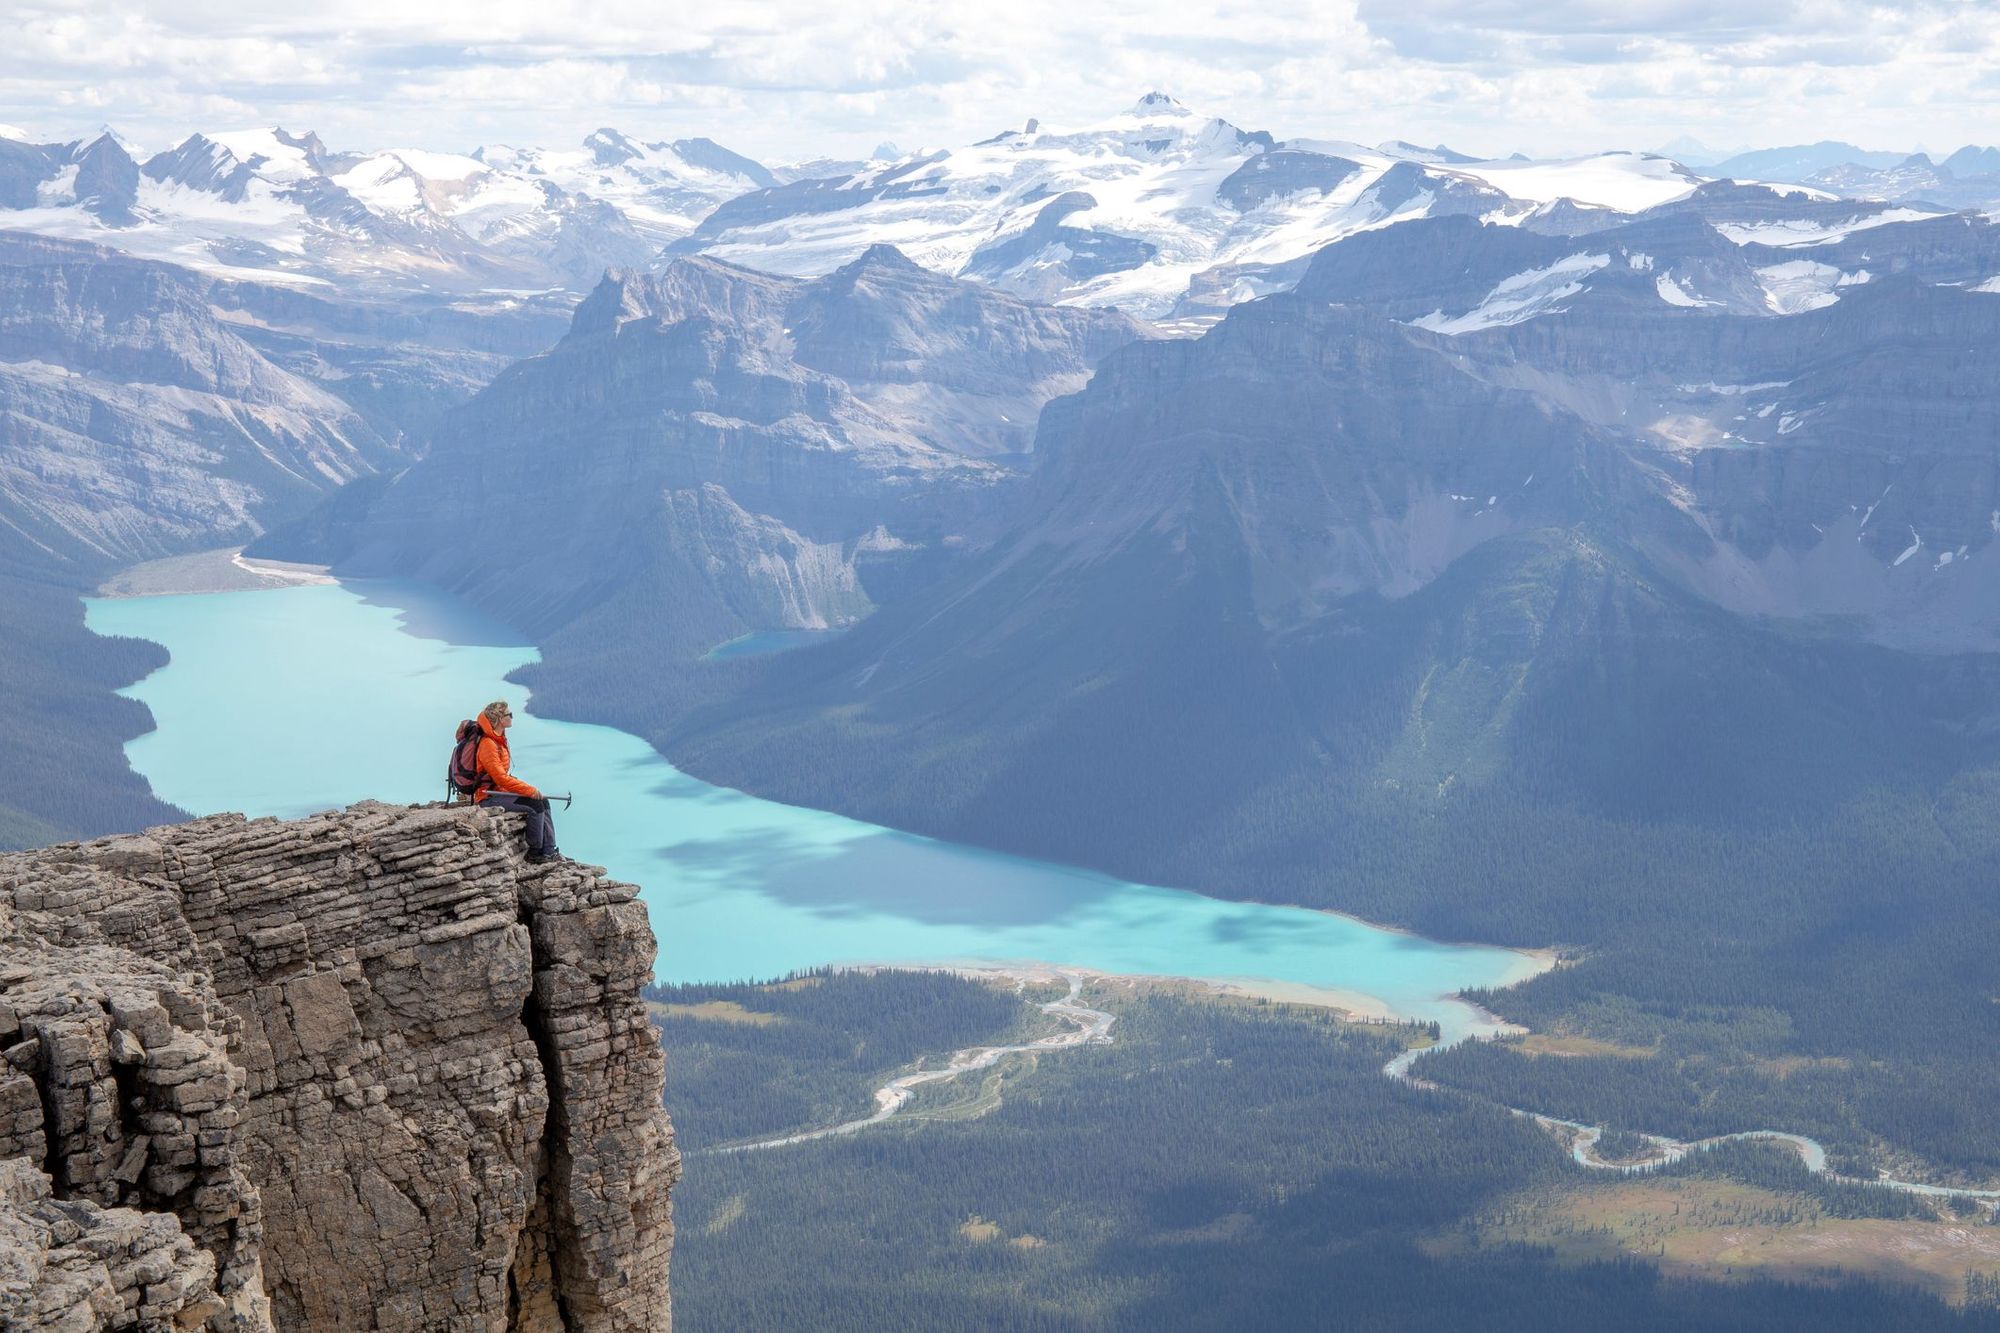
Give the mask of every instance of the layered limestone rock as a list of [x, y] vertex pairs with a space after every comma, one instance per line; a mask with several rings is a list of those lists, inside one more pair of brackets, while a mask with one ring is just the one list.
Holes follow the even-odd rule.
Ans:
[[37, 1328], [665, 1329], [675, 1147], [661, 1103], [663, 1056], [640, 999], [655, 944], [634, 888], [581, 865], [527, 866], [514, 818], [471, 809], [367, 804], [294, 822], [219, 816], [136, 835], [0, 857], [0, 1326]]

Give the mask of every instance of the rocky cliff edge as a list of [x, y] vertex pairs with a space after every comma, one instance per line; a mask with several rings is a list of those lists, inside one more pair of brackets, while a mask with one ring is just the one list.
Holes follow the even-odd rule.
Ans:
[[639, 996], [656, 948], [637, 890], [590, 867], [526, 865], [515, 818], [474, 809], [366, 804], [291, 822], [223, 815], [127, 836], [0, 857], [0, 1328], [641, 1330], [668, 1329], [669, 1194], [680, 1164], [661, 1099], [665, 1061]]

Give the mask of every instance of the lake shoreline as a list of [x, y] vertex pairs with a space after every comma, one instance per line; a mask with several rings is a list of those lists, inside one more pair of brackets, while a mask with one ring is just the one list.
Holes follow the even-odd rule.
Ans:
[[[1399, 1012], [1393, 1003], [1360, 991], [1342, 987], [1248, 976], [1206, 977], [1144, 972], [1120, 972], [1085, 966], [1024, 960], [1001, 962], [870, 962], [832, 965], [833, 970], [872, 973], [890, 971], [942, 972], [982, 981], [1005, 981], [1017, 984], [1061, 984], [1073, 978], [1092, 984], [1121, 986], [1135, 993], [1144, 991], [1183, 996], [1192, 993], [1197, 999], [1250, 1001], [1331, 1010], [1351, 1024], [1399, 1027], [1437, 1021]], [[1441, 1044], [1522, 1034], [1529, 1030], [1471, 1001], [1447, 994], [1436, 999], [1470, 1017], [1471, 1021]]]
[[[246, 559], [239, 546], [137, 564], [109, 577], [96, 595], [109, 598], [148, 597], [236, 591], [271, 590], [310, 585], [350, 586], [330, 573], [330, 566]], [[1311, 912], [1366, 928], [1449, 948], [1506, 951], [1522, 960], [1521, 966], [1488, 989], [1507, 989], [1554, 970], [1561, 960], [1562, 946], [1499, 945], [1476, 941], [1438, 939], [1402, 925], [1378, 922], [1338, 909], [1257, 898], [1226, 897], [1192, 886], [1152, 885], [1161, 888], [1192, 893], [1219, 903]], [[1287, 998], [1272, 992], [1282, 988], [1331, 992], [1339, 989], [1255, 977], [1228, 979], [1228, 984], [1243, 983], [1242, 993], [1273, 999]], [[609, 725], [591, 718], [570, 718], [534, 713], [531, 697], [522, 710], [549, 720], [596, 726]], [[1389, 1007], [1362, 991], [1342, 992], [1387, 1014]], [[791, 803], [744, 788], [725, 787], [757, 800], [787, 805]], [[1089, 874], [1108, 874], [1091, 866], [1063, 862], [1049, 863]], [[881, 825], [905, 836], [939, 842], [933, 835]], [[1009, 849], [957, 843], [1005, 856], [1023, 856]], [[734, 644], [766, 636], [751, 633], [711, 650], [711, 655]], [[852, 819], [842, 811], [809, 806], [794, 807]], [[849, 626], [805, 633], [837, 637]], [[664, 763], [677, 767], [672, 757], [647, 743]], [[1339, 1003], [1306, 998], [1294, 1002], [1342, 1007]], [[1208, 985], [1207, 979], [1169, 978]]]
[[[828, 964], [985, 967], [1059, 958], [1048, 966], [1341, 1010], [1363, 1018], [1441, 1022], [1448, 1035], [1495, 1031], [1495, 1020], [1460, 997], [1462, 991], [1512, 985], [1553, 965], [1552, 951], [1442, 944], [1341, 913], [1223, 898], [895, 830], [706, 783], [681, 771], [642, 738], [612, 727], [541, 717], [527, 700], [515, 749], [520, 772], [560, 783], [594, 774], [616, 777], [557, 818], [567, 847], [640, 886], [667, 945], [656, 974], [663, 983], [772, 975]], [[406, 802], [430, 797], [437, 737], [486, 697], [507, 697], [504, 677], [536, 653], [531, 643], [468, 645], [450, 624], [420, 633], [396, 588], [339, 582], [314, 569], [245, 568], [238, 551], [210, 552], [193, 578], [185, 565], [122, 581], [129, 596], [90, 602], [93, 629], [161, 642], [171, 661], [128, 692], [152, 708], [158, 727], [126, 747], [134, 767], [186, 809], [288, 815], [369, 798]], [[294, 717], [301, 698], [356, 692], [374, 703], [333, 737], [315, 768], [301, 773], [256, 740]], [[244, 575], [289, 597], [166, 596]]]
[[1491, 989], [1505, 989], [1550, 972], [1562, 962], [1569, 946], [1557, 945], [1530, 946], [1493, 944], [1474, 940], [1451, 940], [1428, 935], [1407, 926], [1375, 921], [1343, 910], [1266, 899], [1225, 897], [1197, 889], [1189, 889], [1219, 901], [1314, 912], [1352, 922], [1374, 930], [1424, 941], [1429, 944], [1452, 948], [1505, 951], [1519, 956], [1531, 969], [1495, 985]]
[[1244, 977], [1202, 977], [1119, 971], [1033, 960], [1014, 961], [896, 962], [871, 962], [834, 965], [834, 970], [867, 973], [894, 971], [940, 972], [981, 981], [1007, 981], [1026, 984], [1055, 984], [1074, 978], [1092, 984], [1116, 984], [1135, 991], [1143, 989], [1170, 992], [1197, 991], [1216, 998], [1250, 999], [1336, 1010], [1357, 1023], [1398, 1023], [1422, 1021], [1396, 1015], [1388, 1002], [1356, 990], [1275, 979]]
[[244, 558], [242, 546], [235, 546], [142, 562], [113, 573], [97, 589], [94, 596], [117, 599], [270, 590], [337, 583], [328, 566]]

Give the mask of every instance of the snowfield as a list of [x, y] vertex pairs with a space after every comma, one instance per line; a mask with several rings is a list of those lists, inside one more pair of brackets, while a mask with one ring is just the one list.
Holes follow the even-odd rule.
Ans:
[[[192, 136], [142, 164], [111, 134], [87, 144], [22, 144], [34, 206], [0, 212], [0, 224], [98, 243], [224, 276], [272, 282], [486, 293], [591, 289], [609, 266], [659, 267], [678, 254], [701, 253], [772, 273], [814, 277], [849, 263], [872, 245], [890, 244], [921, 265], [1040, 301], [1116, 306], [1174, 333], [1199, 332], [1234, 304], [1290, 288], [1313, 253], [1347, 236], [1425, 218], [1454, 215], [1580, 239], [1577, 257], [1500, 284], [1477, 309], [1423, 325], [1447, 334], [1520, 321], [1560, 307], [1588, 277], [1586, 235], [1695, 196], [1708, 180], [1665, 156], [1617, 151], [1564, 160], [1482, 159], [1396, 141], [1373, 147], [1338, 139], [1284, 139], [1243, 129], [1152, 92], [1122, 113], [1083, 128], [1051, 129], [1033, 122], [964, 147], [884, 161], [769, 168], [703, 138], [645, 141], [603, 128], [570, 149], [489, 145], [467, 154], [412, 147], [336, 153], [314, 136], [265, 127]], [[1936, 213], [1858, 202], [1844, 219], [1823, 190], [1765, 186], [1778, 204], [1716, 223], [1737, 244], [1806, 248]], [[1772, 313], [1815, 309], [1867, 274], [1824, 273], [1805, 260], [1757, 270]], [[1661, 271], [1653, 285], [1660, 301], [1690, 307], [1722, 305], [1706, 276]], [[138, 176], [129, 198], [106, 197], [102, 183]]]
[[1801, 220], [1743, 224], [1720, 223], [1716, 229], [1727, 238], [1739, 244], [1759, 244], [1784, 247], [1816, 245], [1840, 240], [1858, 232], [1896, 223], [1922, 220], [1938, 216], [1933, 212], [1907, 208], [1892, 208], [1858, 216], [1843, 222], [1828, 224]]
[[1557, 162], [1493, 162], [1454, 166], [1442, 170], [1471, 177], [1520, 201], [1537, 205], [1565, 198], [1584, 206], [1634, 213], [1688, 197], [1704, 180], [1671, 159], [1649, 154], [1612, 152], [1589, 157]]
[[[847, 207], [829, 208], [823, 196], [802, 207], [734, 221], [720, 212], [692, 238], [691, 248], [763, 270], [799, 275], [829, 272], [877, 241], [895, 244], [917, 262], [947, 273], [979, 275], [981, 250], [1030, 234], [1050, 201], [1070, 193], [1088, 197], [1085, 205], [1060, 217], [1061, 230], [1136, 243], [1147, 252], [1144, 261], [1097, 273], [1059, 233], [1032, 259], [997, 275], [998, 283], [1021, 294], [1068, 303], [1111, 304], [1153, 319], [1175, 314], [1194, 286], [1213, 287], [1221, 304], [1263, 293], [1255, 271], [1293, 263], [1347, 235], [1445, 211], [1476, 212], [1495, 222], [1519, 222], [1558, 198], [1621, 215], [1687, 197], [1703, 179], [1664, 157], [1620, 152], [1556, 162], [1461, 162], [1402, 144], [1376, 150], [1337, 140], [1272, 141], [1153, 93], [1123, 114], [1083, 129], [1012, 131], [966, 149], [851, 176], [838, 185]], [[1281, 158], [1302, 168], [1300, 188], [1264, 191], [1253, 176], [1259, 166]]]
[[1444, 334], [1457, 334], [1516, 324], [1559, 308], [1562, 302], [1584, 290], [1582, 278], [1610, 265], [1609, 254], [1576, 254], [1543, 268], [1525, 271], [1498, 283], [1477, 307], [1462, 316], [1447, 318], [1438, 313], [1412, 321], [1416, 326]]

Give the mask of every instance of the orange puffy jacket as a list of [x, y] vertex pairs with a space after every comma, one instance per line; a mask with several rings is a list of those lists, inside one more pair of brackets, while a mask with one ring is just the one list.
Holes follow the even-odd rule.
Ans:
[[482, 781], [473, 798], [476, 803], [494, 790], [526, 797], [539, 797], [541, 793], [533, 786], [512, 776], [510, 772], [510, 747], [504, 735], [494, 727], [485, 715], [481, 714], [477, 719], [483, 734], [476, 751], [476, 769]]

